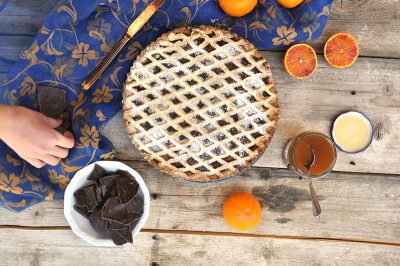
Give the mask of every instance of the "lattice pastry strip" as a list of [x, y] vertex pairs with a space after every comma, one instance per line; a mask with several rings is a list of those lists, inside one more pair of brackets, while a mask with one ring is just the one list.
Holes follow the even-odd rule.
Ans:
[[132, 66], [125, 85], [123, 105], [126, 129], [134, 144], [153, 166], [171, 175], [194, 181], [206, 181], [219, 180], [236, 174], [253, 163], [265, 150], [274, 132], [279, 112], [277, 94], [268, 64], [258, 51], [247, 41], [230, 32], [207, 26], [201, 26], [195, 28], [177, 29], [162, 36], [142, 52]]

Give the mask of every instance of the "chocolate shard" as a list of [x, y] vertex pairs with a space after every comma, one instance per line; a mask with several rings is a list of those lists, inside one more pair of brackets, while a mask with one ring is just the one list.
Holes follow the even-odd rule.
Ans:
[[97, 207], [98, 203], [96, 196], [96, 189], [95, 185], [91, 185], [89, 186], [88, 186], [83, 189], [85, 192], [87, 204], [87, 208], [89, 212], [91, 212]]
[[88, 178], [88, 180], [91, 180], [96, 181], [105, 176], [109, 173], [103, 168], [100, 165], [96, 164], [95, 163], [94, 169]]
[[111, 236], [114, 243], [114, 244], [119, 245], [123, 245], [127, 243], [128, 242], [124, 237], [123, 238], [121, 234], [119, 234], [117, 230], [113, 230], [115, 231], [111, 231]]
[[97, 182], [96, 185], [96, 196], [97, 200], [99, 203], [100, 204], [101, 204], [103, 199], [102, 196], [102, 188], [100, 182]]
[[90, 215], [90, 211], [89, 213], [86, 206], [83, 207], [75, 205], [74, 208], [77, 212], [83, 216], [88, 219]]
[[86, 207], [87, 205], [86, 193], [85, 193], [84, 189], [80, 189], [74, 192], [74, 196], [76, 201], [76, 206], [81, 207]]
[[101, 208], [95, 208], [89, 217], [89, 221], [95, 231], [101, 235], [103, 237], [107, 237], [107, 236], [109, 233], [107, 229], [107, 222], [102, 217], [102, 212]]
[[128, 225], [132, 224], [132, 223], [138, 219], [141, 219], [139, 218], [143, 215], [140, 213], [127, 213], [127, 216], [120, 221], [122, 223]]
[[117, 194], [116, 183], [115, 181], [118, 176], [119, 175], [113, 174], [109, 175], [107, 175], [99, 179], [99, 181], [101, 185], [102, 194], [102, 198], [108, 198], [115, 197]]
[[115, 198], [109, 198], [105, 203], [103, 207], [103, 218], [109, 220], [109, 221], [113, 221], [121, 223], [125, 225], [130, 225], [132, 222], [141, 217], [141, 213], [128, 213], [128, 212], [124, 204], [121, 204], [118, 198], [114, 197]]
[[67, 106], [65, 98], [66, 92], [61, 89], [53, 87], [38, 87], [38, 100], [39, 104], [40, 112], [52, 118], [59, 119], [64, 112], [66, 110]]
[[111, 231], [112, 230], [120, 230], [125, 229], [129, 227], [129, 225], [125, 225], [121, 223], [113, 221], [109, 221], [109, 225], [108, 229]]
[[136, 183], [136, 180], [128, 171], [124, 170], [117, 170], [116, 173], [117, 174], [121, 177], [127, 177], [135, 181]]
[[121, 219], [117, 219], [117, 217], [124, 217], [127, 212], [125, 206], [118, 201], [120, 200], [116, 197], [114, 197], [106, 200], [102, 210], [103, 211], [102, 216], [105, 219], [112, 221], [117, 221], [117, 222]]
[[69, 111], [66, 111], [62, 113], [60, 119], [62, 120], [62, 124], [57, 128], [55, 129], [59, 132], [63, 134], [66, 131], [71, 129], [71, 115]]
[[126, 242], [133, 243], [132, 231], [130, 227], [128, 227], [128, 228], [120, 230], [116, 230], [112, 232], [115, 232], [121, 236]]
[[137, 195], [125, 204], [128, 213], [135, 213], [142, 214], [144, 202], [142, 197], [140, 195], [136, 194]]
[[134, 221], [130, 224], [130, 228], [133, 230], [136, 226], [140, 220], [140, 217]]
[[62, 134], [70, 128], [71, 124], [71, 118], [70, 113], [67, 109], [67, 104], [65, 98], [66, 92], [61, 89], [53, 87], [38, 87], [38, 99], [40, 112], [44, 114], [49, 117], [56, 119], [62, 119], [62, 124], [56, 130]]
[[124, 204], [131, 200], [133, 198], [134, 198], [139, 188], [139, 184], [134, 180], [126, 176], [122, 176], [116, 179], [116, 183], [117, 193], [121, 203]]

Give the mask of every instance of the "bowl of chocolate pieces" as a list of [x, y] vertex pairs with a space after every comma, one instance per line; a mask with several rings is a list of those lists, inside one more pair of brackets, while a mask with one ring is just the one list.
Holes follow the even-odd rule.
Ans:
[[93, 245], [100, 246], [111, 246], [122, 245], [128, 243], [133, 243], [133, 238], [141, 229], [145, 223], [149, 215], [150, 198], [148, 189], [145, 184], [141, 176], [134, 170], [128, 166], [120, 162], [112, 161], [100, 161], [85, 167], [76, 173], [69, 184], [65, 192], [64, 203], [64, 214], [73, 232], [78, 236]]

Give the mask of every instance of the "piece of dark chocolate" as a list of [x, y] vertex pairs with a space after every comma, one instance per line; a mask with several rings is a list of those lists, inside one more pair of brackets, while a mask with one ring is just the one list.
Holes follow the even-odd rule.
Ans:
[[130, 213], [137, 213], [141, 214], [141, 212], [143, 209], [144, 202], [142, 197], [140, 197], [137, 193], [136, 196], [125, 204], [126, 208], [129, 214]]
[[101, 189], [102, 191], [102, 198], [108, 198], [115, 197], [117, 194], [116, 183], [115, 181], [118, 176], [119, 175], [113, 174], [109, 174], [111, 175], [107, 175], [99, 179], [99, 181], [102, 187]]
[[124, 170], [117, 170], [116, 173], [117, 174], [121, 177], [127, 177], [135, 181], [136, 183], [136, 180], [128, 171]]
[[97, 164], [96, 163], [92, 172], [88, 178], [88, 180], [91, 180], [96, 181], [103, 177], [107, 175], [108, 173], [104, 168]]
[[128, 213], [127, 211], [127, 216], [123, 218], [123, 219], [118, 222], [120, 222], [124, 224], [129, 225], [131, 224], [138, 219], [141, 219], [139, 218], [143, 215], [140, 213]]
[[116, 197], [112, 197], [114, 198], [108, 198], [105, 202], [103, 206], [103, 218], [108, 220], [115, 221], [119, 222], [122, 218], [126, 216], [127, 211], [125, 206], [124, 205], [120, 203], [119, 199]]
[[76, 206], [81, 207], [86, 207], [87, 205], [86, 193], [85, 193], [84, 189], [79, 189], [79, 190], [74, 192], [74, 196], [76, 201]]
[[60, 119], [62, 114], [66, 111], [67, 106], [65, 98], [66, 92], [61, 89], [53, 87], [38, 87], [38, 100], [39, 104], [40, 112], [52, 118], [56, 119]]
[[62, 120], [62, 124], [57, 128], [55, 129], [59, 132], [63, 134], [64, 134], [65, 131], [70, 130], [71, 130], [71, 115], [69, 111], [66, 111], [62, 113], [60, 119]]
[[74, 208], [77, 212], [83, 216], [88, 219], [90, 215], [90, 211], [89, 213], [86, 206], [83, 207], [75, 205]]
[[95, 208], [89, 217], [89, 221], [95, 231], [101, 235], [102, 237], [106, 237], [109, 233], [107, 229], [107, 222], [102, 217], [102, 212], [101, 208]]
[[62, 134], [66, 131], [71, 129], [71, 113], [67, 107], [67, 103], [65, 99], [66, 92], [61, 89], [53, 87], [38, 87], [38, 100], [40, 112], [44, 114], [49, 117], [56, 119], [61, 119], [62, 123], [56, 130]]
[[130, 228], [132, 229], [136, 227], [136, 226], [140, 220], [141, 216], [139, 218], [135, 220], [130, 224]]
[[116, 230], [112, 232], [115, 232], [121, 236], [126, 242], [133, 243], [132, 232], [131, 228], [129, 226], [128, 228], [120, 230]]
[[105, 203], [103, 207], [103, 218], [111, 221], [115, 221], [123, 224], [128, 225], [130, 224], [138, 218], [140, 218], [141, 214], [137, 213], [128, 213], [128, 212], [124, 204], [121, 204], [118, 198], [114, 197], [115, 198], [109, 198]]
[[131, 200], [133, 198], [134, 198], [139, 188], [139, 184], [134, 180], [124, 175], [116, 179], [116, 183], [117, 193], [121, 203], [124, 204]]
[[96, 182], [96, 196], [97, 200], [99, 203], [99, 205], [102, 201], [103, 200], [102, 195], [102, 190], [100, 182]]
[[115, 245], [123, 245], [127, 243], [128, 242], [124, 237], [123, 238], [121, 234], [119, 234], [117, 230], [113, 230], [115, 231], [111, 231], [111, 236], [113, 241]]
[[108, 228], [110, 230], [120, 230], [125, 229], [129, 227], [129, 225], [125, 225], [121, 223], [113, 221], [109, 221], [108, 224], [109, 225]]
[[92, 185], [88, 186], [83, 189], [85, 192], [87, 204], [87, 208], [89, 212], [91, 212], [95, 209], [98, 204], [98, 202], [96, 196], [96, 187], [95, 185]]

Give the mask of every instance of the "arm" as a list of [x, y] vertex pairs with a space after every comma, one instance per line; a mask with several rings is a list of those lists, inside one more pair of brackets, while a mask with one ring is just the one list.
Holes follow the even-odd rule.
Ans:
[[46, 164], [57, 165], [61, 159], [66, 157], [70, 148], [74, 147], [74, 139], [72, 133], [68, 131], [62, 135], [54, 129], [61, 125], [61, 120], [52, 119], [38, 112], [33, 111], [24, 107], [3, 105], [0, 104], [0, 138], [23, 159], [39, 169]]

